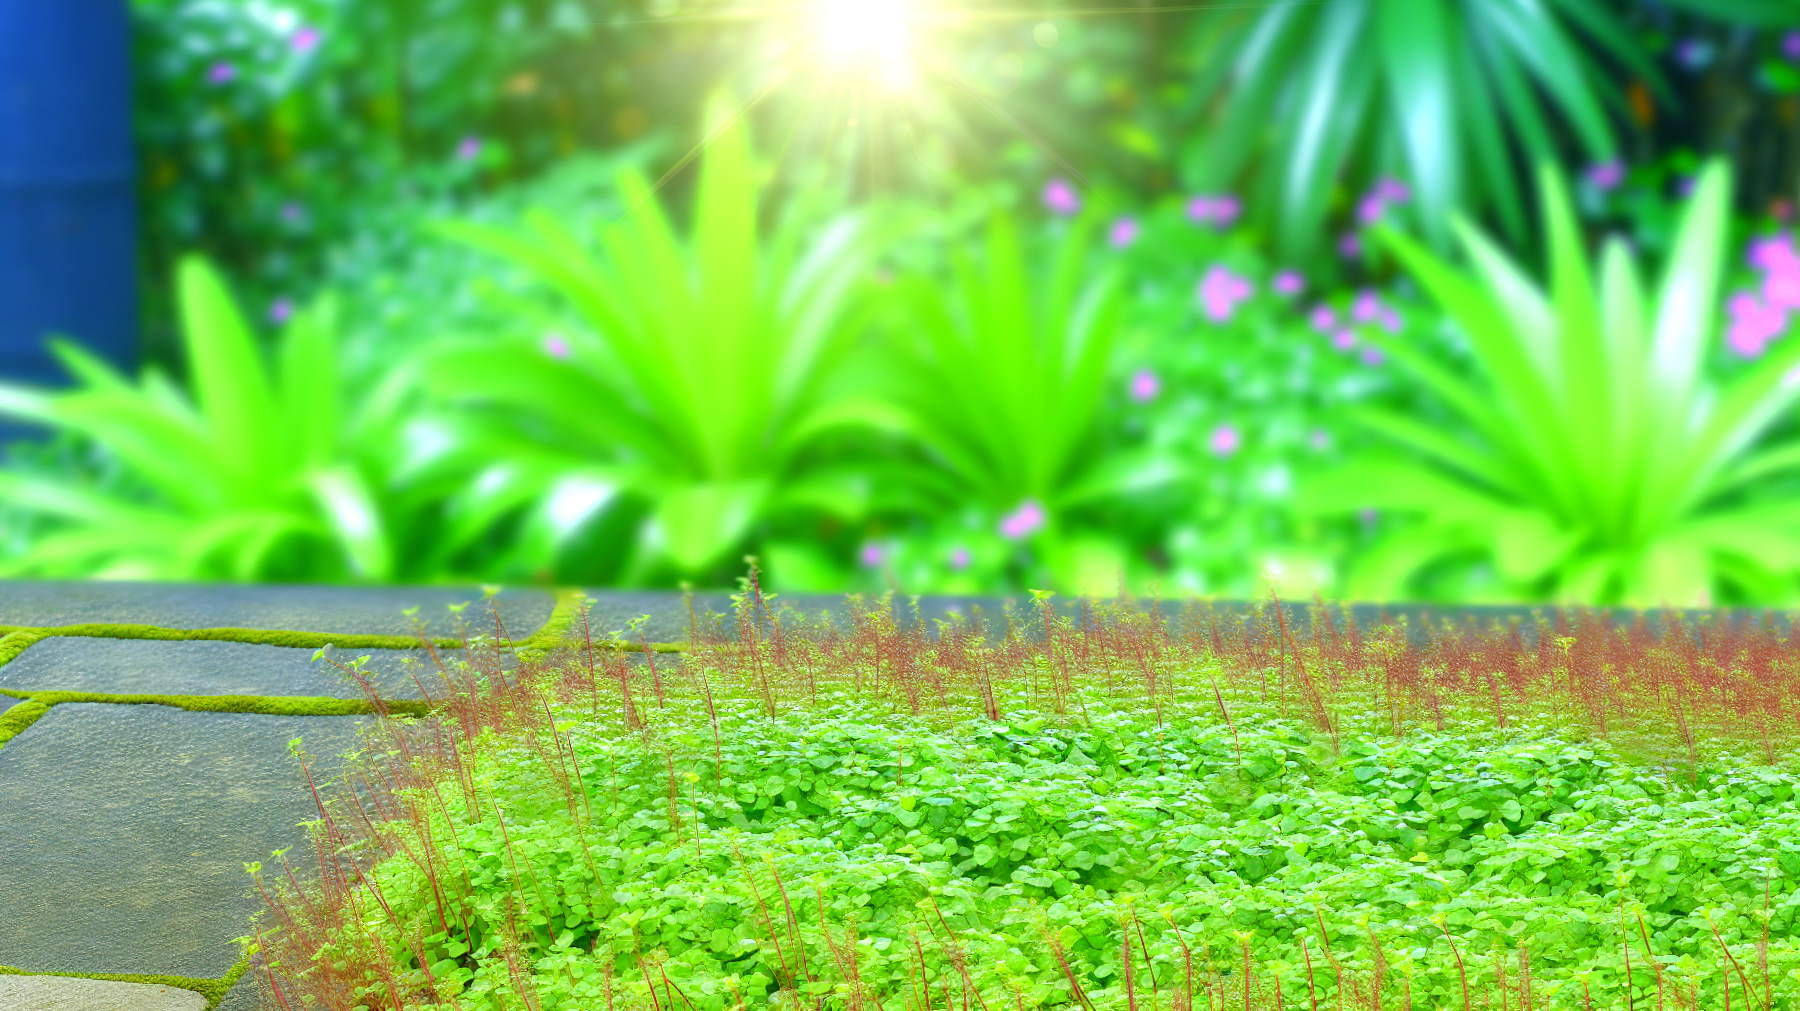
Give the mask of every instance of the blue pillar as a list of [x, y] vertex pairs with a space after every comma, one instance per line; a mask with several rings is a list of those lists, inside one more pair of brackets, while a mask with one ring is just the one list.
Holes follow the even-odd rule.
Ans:
[[44, 349], [45, 336], [69, 336], [127, 369], [137, 357], [135, 213], [127, 0], [0, 0], [0, 379], [38, 383], [67, 381]]

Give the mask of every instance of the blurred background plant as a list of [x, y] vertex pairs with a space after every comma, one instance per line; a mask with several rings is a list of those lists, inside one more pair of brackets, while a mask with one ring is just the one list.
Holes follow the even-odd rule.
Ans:
[[[1166, 10], [1114, 4], [1009, 9], [847, 0], [744, 14], [687, 0], [134, 0], [146, 376], [135, 385], [65, 350], [82, 383], [73, 393], [9, 390], [7, 404], [44, 433], [10, 449], [0, 513], [6, 558], [22, 572], [296, 579], [537, 579], [609, 584], [723, 583], [751, 551], [779, 589], [1021, 592], [1028, 585], [1241, 594], [1357, 592], [1435, 597], [1637, 599], [1621, 569], [1601, 582], [1433, 575], [1369, 582], [1372, 560], [1436, 535], [1385, 511], [1299, 509], [1296, 490], [1334, 468], [1403, 454], [1361, 419], [1372, 403], [1478, 452], [1442, 392], [1497, 382], [1461, 313], [1420, 272], [1428, 257], [1452, 256], [1455, 212], [1485, 230], [1562, 312], [1571, 257], [1622, 238], [1644, 270], [1706, 289], [1694, 272], [1724, 270], [1723, 288], [1685, 324], [1706, 331], [1702, 385], [1728, 395], [1786, 353], [1800, 282], [1783, 251], [1800, 191], [1800, 0], [1350, 1]], [[183, 304], [206, 268], [175, 269], [193, 251], [220, 265], [240, 295], [243, 319], [222, 330], [269, 350], [208, 353], [269, 390], [277, 435], [225, 420]], [[1726, 157], [1734, 196], [1719, 204], [1715, 261], [1681, 251], [1678, 229], [1707, 156]], [[279, 464], [207, 459], [187, 491], [144, 469], [211, 439], [242, 453], [265, 435], [319, 447]], [[322, 347], [304, 381], [337, 403], [326, 435], [287, 434], [290, 345]], [[1790, 569], [1738, 569], [1703, 579], [1714, 599], [1774, 602], [1800, 589]], [[1560, 248], [1536, 229], [1532, 165], [1555, 164], [1572, 182]], [[315, 484], [327, 472], [351, 479], [378, 522], [356, 540]], [[99, 551], [100, 502], [159, 531]], [[1794, 434], [1784, 406], [1733, 451], [1751, 455]], [[241, 531], [202, 550], [153, 552], [213, 523]], [[1759, 462], [1753, 499], [1785, 502], [1786, 470]], [[745, 98], [731, 130], [705, 99], [721, 87]], [[1592, 370], [1616, 385], [1633, 373], [1609, 358]], [[126, 434], [124, 411], [163, 419]]]
[[[1550, 247], [1547, 291], [1509, 259], [1491, 239], [1460, 221], [1455, 225], [1474, 274], [1463, 273], [1396, 232], [1381, 235], [1453, 324], [1481, 378], [1472, 384], [1410, 342], [1381, 337], [1378, 344], [1441, 404], [1460, 432], [1430, 418], [1364, 406], [1356, 417], [1418, 460], [1368, 456], [1315, 480], [1302, 501], [1321, 511], [1372, 509], [1423, 519], [1416, 525], [1392, 524], [1351, 577], [1351, 594], [1386, 599], [1423, 591], [1416, 581], [1437, 566], [1436, 578], [1459, 581], [1459, 597], [1491, 592], [1503, 600], [1544, 596], [1585, 604], [1705, 606], [1724, 596], [1785, 602], [1800, 564], [1800, 504], [1779, 479], [1800, 467], [1800, 443], [1764, 443], [1800, 393], [1800, 343], [1789, 341], [1765, 353], [1764, 341], [1786, 329], [1786, 320], [1752, 333], [1752, 316], [1771, 309], [1733, 307], [1739, 318], [1726, 333], [1735, 352], [1758, 361], [1724, 383], [1716, 379], [1719, 280], [1728, 245], [1730, 172], [1717, 160], [1702, 171], [1675, 237], [1674, 251], [1650, 298], [1622, 239], [1609, 239], [1590, 265], [1565, 183], [1552, 168], [1542, 171], [1543, 231]], [[1760, 239], [1753, 258], [1800, 281], [1800, 264], [1790, 239]], [[1454, 571], [1459, 556], [1480, 569]]]

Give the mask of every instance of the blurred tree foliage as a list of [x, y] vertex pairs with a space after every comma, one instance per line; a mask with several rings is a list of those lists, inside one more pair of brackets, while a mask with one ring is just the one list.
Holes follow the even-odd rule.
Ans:
[[1458, 202], [1521, 222], [1526, 160], [1553, 154], [1582, 165], [1620, 154], [1637, 164], [1677, 146], [1734, 155], [1745, 208], [1793, 193], [1800, 164], [1799, 0], [1563, 0], [1549, 5], [1432, 0], [1438, 19], [1388, 17], [1389, 0], [1364, 0], [1318, 8], [1281, 4], [1162, 10], [1126, 3], [1045, 3], [1041, 10], [936, 9], [919, 34], [925, 87], [910, 90], [903, 115], [881, 115], [879, 89], [823, 90], [789, 76], [813, 58], [801, 47], [810, 10], [743, 17], [698, 0], [134, 0], [150, 356], [169, 361], [175, 343], [166, 279], [182, 252], [200, 249], [224, 264], [269, 311], [316, 284], [324, 251], [368, 222], [370, 210], [424, 197], [467, 196], [537, 172], [575, 150], [618, 147], [648, 134], [666, 137], [665, 163], [695, 141], [704, 93], [721, 82], [748, 96], [774, 86], [755, 112], [765, 136], [786, 138], [781, 171], [794, 184], [830, 183], [847, 197], [896, 192], [928, 195], [1001, 179], [1028, 193], [1052, 170], [1141, 203], [1182, 187], [1246, 191], [1252, 218], [1283, 229], [1288, 253], [1314, 249], [1356, 222], [1357, 196], [1381, 174], [1412, 183], [1428, 216]]

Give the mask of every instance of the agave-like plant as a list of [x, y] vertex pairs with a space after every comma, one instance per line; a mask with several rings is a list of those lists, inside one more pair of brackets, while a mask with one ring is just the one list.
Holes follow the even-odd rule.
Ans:
[[0, 413], [90, 440], [116, 459], [131, 493], [111, 493], [79, 482], [11, 469], [0, 472], [0, 495], [10, 505], [51, 519], [49, 531], [0, 570], [17, 575], [184, 579], [385, 579], [392, 575], [393, 555], [373, 485], [356, 459], [341, 403], [333, 307], [328, 298], [301, 312], [287, 325], [270, 366], [217, 272], [203, 259], [188, 257], [178, 266], [177, 291], [186, 356], [192, 379], [192, 398], [159, 371], [147, 368], [137, 384], [73, 343], [57, 340], [53, 350], [80, 385], [60, 392], [0, 383]]
[[[421, 372], [434, 395], [465, 414], [440, 420], [436, 462], [476, 475], [454, 499], [447, 546], [472, 543], [510, 512], [527, 511], [510, 565], [532, 570], [550, 569], [579, 530], [626, 501], [646, 504], [648, 515], [622, 577], [627, 582], [705, 575], [735, 561], [760, 519], [788, 508], [855, 514], [863, 501], [854, 481], [797, 466], [801, 453], [829, 430], [879, 421], [881, 405], [830, 381], [848, 344], [848, 296], [867, 275], [874, 243], [864, 218], [843, 215], [814, 235], [799, 216], [789, 216], [766, 246], [757, 241], [757, 173], [745, 127], [740, 123], [717, 131], [701, 161], [690, 243], [680, 240], [647, 181], [632, 168], [618, 176], [623, 218], [606, 228], [595, 251], [548, 213], [532, 213], [523, 230], [447, 222], [443, 232], [522, 266], [560, 295], [579, 323], [565, 332], [447, 342], [428, 355]], [[727, 111], [715, 102], [715, 122]]]
[[1719, 290], [1730, 221], [1729, 168], [1714, 161], [1700, 175], [1659, 287], [1647, 296], [1623, 239], [1607, 239], [1596, 266], [1590, 266], [1566, 186], [1553, 169], [1540, 173], [1550, 283], [1543, 289], [1481, 233], [1462, 221], [1456, 227], [1472, 271], [1458, 270], [1396, 231], [1383, 233], [1386, 243], [1467, 340], [1477, 375], [1466, 378], [1419, 349], [1390, 339], [1381, 345], [1456, 419], [1453, 428], [1388, 411], [1365, 410], [1361, 421], [1412, 456], [1360, 461], [1311, 483], [1301, 502], [1311, 511], [1386, 510], [1420, 516], [1420, 524], [1392, 534], [1365, 557], [1349, 583], [1353, 596], [1388, 598], [1404, 593], [1419, 570], [1454, 555], [1477, 553], [1490, 559], [1509, 597], [1530, 599], [1541, 594], [1579, 604], [1695, 605], [1718, 600], [1728, 590], [1765, 603], [1792, 597], [1800, 562], [1800, 496], [1769, 480], [1800, 469], [1800, 442], [1765, 445], [1765, 437], [1800, 394], [1800, 341], [1785, 342], [1733, 380], [1709, 375], [1708, 360], [1720, 317]]
[[949, 281], [916, 275], [898, 280], [892, 295], [900, 341], [886, 396], [898, 411], [898, 428], [929, 454], [930, 465], [905, 472], [915, 501], [937, 501], [950, 512], [970, 504], [988, 525], [987, 537], [1036, 542], [1057, 581], [1071, 588], [1113, 589], [1124, 561], [1109, 538], [1083, 537], [1070, 513], [1175, 480], [1181, 472], [1173, 460], [1138, 449], [1104, 454], [1097, 416], [1123, 311], [1119, 274], [1093, 265], [1092, 219], [1077, 219], [1036, 273], [1012, 219], [998, 213], [990, 218], [981, 255], [953, 252]]

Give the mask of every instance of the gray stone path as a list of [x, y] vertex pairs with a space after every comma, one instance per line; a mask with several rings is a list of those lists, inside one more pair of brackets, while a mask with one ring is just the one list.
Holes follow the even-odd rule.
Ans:
[[[33, 973], [159, 975], [217, 984], [239, 959], [238, 938], [257, 908], [243, 864], [269, 860], [272, 849], [309, 845], [300, 823], [317, 815], [287, 742], [302, 737], [317, 776], [330, 777], [367, 716], [280, 716], [243, 712], [197, 712], [164, 705], [50, 698], [50, 710], [0, 749], [0, 966]], [[412, 628], [403, 610], [417, 604], [434, 637], [452, 633], [445, 605], [468, 601], [477, 632], [488, 632], [479, 589], [300, 587], [0, 582], [0, 625], [19, 628], [10, 648], [0, 639], [0, 716], [32, 692], [78, 692], [125, 696], [229, 696], [361, 699], [362, 691], [306, 648], [239, 641], [124, 638], [144, 630], [86, 629], [86, 634], [44, 634], [43, 627], [94, 624], [197, 630], [262, 629], [333, 634], [396, 635]], [[0, 973], [0, 1011], [130, 1008], [151, 1011], [198, 1011], [207, 1001], [191, 989]], [[685, 641], [689, 632], [688, 606], [678, 593], [605, 593], [593, 604], [591, 630], [597, 639], [623, 632], [635, 616], [650, 615], [643, 633], [652, 642]], [[554, 619], [552, 593], [508, 590], [497, 597], [510, 637], [518, 644]], [[402, 649], [342, 648], [333, 654], [346, 659], [369, 653], [373, 678], [387, 698], [418, 698]], [[252, 1011], [260, 1005], [254, 980], [245, 977], [214, 1011]], [[782, 598], [814, 615], [828, 607], [841, 614], [842, 597]], [[968, 606], [969, 601], [938, 598], [920, 608], [927, 621]], [[728, 610], [728, 594], [703, 594], [693, 601], [701, 615]]]
[[[7, 1011], [201, 1011], [209, 1001], [189, 988], [73, 978], [78, 974], [153, 975], [219, 981], [234, 966], [256, 902], [244, 863], [264, 861], [276, 848], [309, 846], [301, 823], [317, 815], [288, 742], [301, 737], [317, 777], [330, 777], [369, 716], [266, 716], [249, 712], [195, 712], [164, 705], [61, 701], [0, 749], [0, 967], [52, 975], [0, 974], [0, 1009]], [[479, 619], [481, 592], [475, 588], [352, 588], [0, 582], [0, 624], [31, 628], [91, 623], [143, 624], [173, 629], [247, 628], [345, 634], [405, 634], [410, 626], [402, 610], [416, 604], [436, 635], [450, 634], [445, 604], [474, 601], [466, 614]], [[328, 664], [313, 662], [314, 649], [228, 641], [180, 641], [53, 635], [35, 641], [0, 669], [0, 714], [20, 703], [19, 692], [84, 692], [116, 695], [362, 698], [362, 691]], [[515, 643], [525, 639], [552, 617], [553, 595], [531, 590], [501, 593], [501, 614]], [[337, 657], [372, 656], [370, 670], [385, 697], [418, 697], [401, 650], [340, 649]], [[250, 1011], [259, 1005], [253, 980], [243, 979], [218, 1006], [222, 1011]]]

